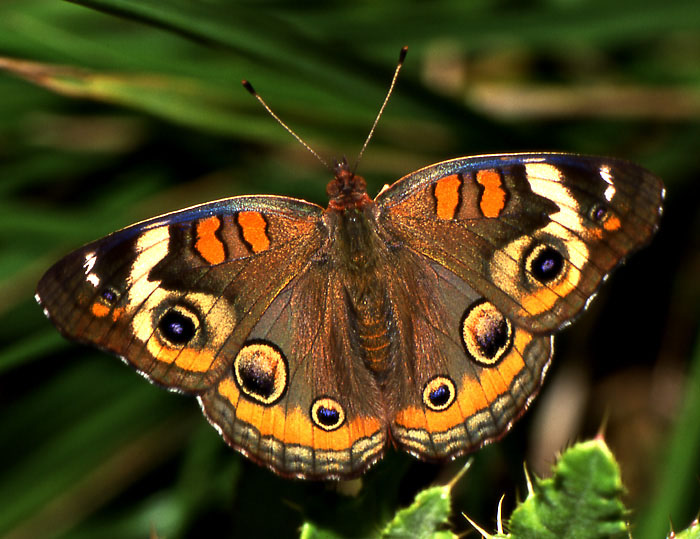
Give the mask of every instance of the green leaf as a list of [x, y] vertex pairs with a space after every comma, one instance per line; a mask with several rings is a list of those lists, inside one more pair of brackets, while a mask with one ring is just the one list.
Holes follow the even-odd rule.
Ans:
[[319, 527], [312, 523], [307, 522], [302, 525], [300, 536], [301, 539], [342, 539], [342, 536], [329, 529]]
[[[374, 536], [382, 539], [421, 538], [444, 539], [453, 539], [458, 537], [447, 529], [451, 508], [451, 489], [470, 465], [469, 461], [459, 474], [447, 485], [427, 488], [416, 495], [412, 504], [408, 507], [397, 511], [393, 518], [379, 531]], [[302, 527], [300, 538], [305, 539], [338, 539], [344, 537], [335, 531], [307, 522]]]
[[456, 537], [450, 532], [444, 530], [448, 523], [451, 499], [450, 492], [452, 484], [444, 486], [432, 487], [419, 492], [416, 496], [413, 503], [407, 508], [398, 511], [394, 518], [390, 521], [382, 531], [380, 537], [388, 539], [393, 539], [415, 537]]
[[687, 529], [679, 532], [675, 532], [668, 537], [674, 539], [700, 539], [700, 521], [696, 518]]
[[620, 499], [623, 489], [618, 465], [602, 437], [589, 441], [577, 444], [564, 452], [555, 466], [552, 477], [544, 479], [536, 478], [533, 484], [528, 477], [528, 497], [513, 510], [509, 523], [510, 534], [491, 535], [472, 524], [485, 537], [507, 537], [515, 539], [602, 538], [623, 538], [629, 536], [629, 527], [625, 519], [625, 509]]
[[[234, 134], [250, 136], [255, 134], [243, 110], [251, 107], [241, 105], [232, 92], [226, 92], [191, 79], [166, 75], [119, 73], [107, 73], [73, 67], [26, 61], [7, 57], [0, 57], [0, 68], [54, 92], [70, 97], [88, 99], [130, 107], [179, 123], [222, 134]], [[252, 106], [253, 100], [247, 99]]]
[[601, 437], [590, 441], [578, 444], [564, 452], [554, 469], [553, 477], [535, 480], [525, 501], [514, 511], [510, 520], [511, 537], [517, 538], [538, 538], [585, 537], [589, 538], [626, 537], [628, 533], [628, 526], [625, 520], [625, 509], [620, 499], [623, 490], [619, 468], [612, 454]]

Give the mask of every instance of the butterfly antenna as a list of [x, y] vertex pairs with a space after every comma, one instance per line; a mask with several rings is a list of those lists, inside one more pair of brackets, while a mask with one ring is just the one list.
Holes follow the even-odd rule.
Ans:
[[327, 168], [331, 171], [331, 168], [324, 159], [321, 158], [319, 154], [315, 151], [283, 121], [278, 117], [255, 90], [250, 82], [246, 80], [242, 80], [242, 85], [250, 94], [254, 96], [271, 116], [290, 134], [307, 150], [313, 155]]
[[403, 65], [409, 47], [405, 46], [400, 51], [399, 59], [388, 91], [367, 137], [360, 151], [356, 160], [355, 169], [356, 169], [361, 159], [368, 144], [372, 137], [379, 120], [380, 119], [392, 93], [400, 71]]

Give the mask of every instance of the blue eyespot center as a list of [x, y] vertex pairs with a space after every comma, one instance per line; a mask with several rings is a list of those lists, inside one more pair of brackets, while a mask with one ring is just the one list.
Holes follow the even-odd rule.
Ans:
[[596, 204], [593, 208], [591, 212], [591, 217], [594, 221], [599, 222], [604, 221], [608, 214], [608, 209], [604, 206], [600, 204]]
[[340, 416], [339, 412], [335, 409], [327, 408], [324, 406], [319, 406], [316, 411], [317, 418], [320, 423], [326, 426], [331, 426], [336, 424]]
[[105, 300], [106, 302], [111, 304], [115, 302], [117, 298], [117, 294], [113, 289], [109, 288], [105, 288], [105, 289], [101, 291], [101, 298]]
[[335, 399], [328, 397], [320, 397], [313, 402], [310, 413], [313, 423], [318, 427], [327, 431], [332, 431], [339, 428], [345, 422], [345, 413], [341, 404]]
[[450, 400], [451, 394], [449, 389], [446, 384], [442, 384], [436, 388], [431, 391], [429, 395], [430, 402], [437, 407], [444, 406]]
[[531, 261], [529, 269], [534, 278], [543, 283], [550, 282], [559, 276], [564, 266], [564, 258], [557, 250], [549, 246], [538, 249]]
[[167, 340], [176, 345], [184, 345], [194, 337], [196, 330], [195, 324], [191, 318], [178, 311], [171, 309], [161, 318], [158, 324], [158, 328], [162, 334]]

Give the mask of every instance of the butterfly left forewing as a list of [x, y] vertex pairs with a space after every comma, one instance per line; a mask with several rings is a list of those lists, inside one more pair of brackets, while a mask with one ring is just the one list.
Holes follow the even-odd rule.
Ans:
[[568, 323], [583, 310], [609, 272], [629, 254], [648, 242], [658, 225], [664, 190], [660, 180], [639, 166], [619, 160], [563, 154], [515, 154], [458, 159], [433, 165], [403, 178], [376, 198], [382, 210], [381, 221], [388, 231], [411, 248], [449, 269], [494, 303], [515, 322], [537, 333], [553, 332]]
[[69, 338], [97, 346], [119, 355], [151, 380], [172, 389], [193, 392], [202, 391], [220, 377], [227, 366], [226, 346], [243, 338], [267, 306], [291, 278], [287, 271], [301, 268], [320, 241], [315, 224], [322, 209], [315, 205], [278, 197], [236, 197], [199, 206], [139, 223], [85, 246], [64, 258], [47, 271], [37, 286], [37, 297], [49, 317], [63, 334]]

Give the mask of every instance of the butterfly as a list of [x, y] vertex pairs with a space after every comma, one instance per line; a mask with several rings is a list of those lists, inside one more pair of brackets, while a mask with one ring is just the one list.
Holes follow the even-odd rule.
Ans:
[[155, 384], [197, 397], [205, 416], [232, 447], [283, 476], [314, 479], [348, 478], [359, 475], [379, 459], [389, 444], [428, 460], [455, 458], [503, 436], [540, 389], [552, 356], [553, 336], [583, 312], [608, 274], [630, 254], [648, 242], [658, 227], [664, 194], [662, 180], [640, 166], [617, 159], [558, 153], [522, 153], [465, 157], [433, 164], [403, 177], [373, 199], [368, 195], [365, 181], [344, 161], [338, 163], [327, 187], [328, 207], [282, 196], [238, 196], [187, 208], [129, 226], [76, 250], [52, 266], [38, 283], [37, 300], [63, 336], [115, 353]]

